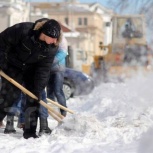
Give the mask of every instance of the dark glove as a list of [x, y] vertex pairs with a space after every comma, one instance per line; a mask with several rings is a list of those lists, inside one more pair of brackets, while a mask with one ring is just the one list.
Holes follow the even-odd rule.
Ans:
[[34, 95], [39, 99], [35, 101], [39, 102], [42, 98], [42, 96], [41, 92], [34, 92]]
[[39, 99], [32, 98], [31, 96], [27, 95], [27, 101], [31, 103], [33, 103], [37, 102], [38, 103], [41, 99], [41, 94], [38, 92], [34, 92], [30, 91]]
[[66, 117], [67, 113], [65, 110], [60, 109], [61, 115], [64, 115], [62, 116]]

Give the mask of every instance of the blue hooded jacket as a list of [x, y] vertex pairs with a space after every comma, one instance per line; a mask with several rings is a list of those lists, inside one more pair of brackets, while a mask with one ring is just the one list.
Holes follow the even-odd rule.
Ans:
[[61, 71], [65, 71], [66, 56], [68, 55], [68, 51], [66, 50], [68, 50], [67, 41], [65, 37], [63, 36], [60, 44], [59, 45], [58, 49], [53, 62], [51, 69], [51, 73]]

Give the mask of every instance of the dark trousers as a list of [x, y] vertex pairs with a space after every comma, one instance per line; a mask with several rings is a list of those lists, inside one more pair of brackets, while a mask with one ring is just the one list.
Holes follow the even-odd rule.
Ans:
[[[19, 118], [19, 123], [25, 123], [25, 113], [24, 111], [26, 103], [26, 96], [22, 93], [20, 98], [16, 104], [17, 105], [14, 105], [15, 110], [14, 108], [11, 113], [14, 115], [15, 115], [17, 109], [18, 110], [19, 110], [20, 113]], [[44, 106], [40, 105], [39, 110], [39, 117], [45, 119], [47, 119], [48, 115], [48, 111]], [[47, 103], [46, 94], [45, 90], [43, 90], [42, 95], [42, 100]]]
[[[0, 94], [0, 121], [2, 121], [6, 115], [10, 112], [10, 110], [15, 102], [19, 99], [21, 94], [21, 90], [19, 89], [14, 85], [8, 81], [6, 79], [2, 78], [2, 86]], [[24, 72], [17, 68], [13, 66], [8, 66], [8, 69], [3, 71], [9, 76], [20, 84], [22, 84], [24, 83], [25, 88], [26, 88], [33, 93], [34, 93], [34, 72], [35, 72], [33, 68], [29, 69], [29, 70]], [[39, 104], [37, 101], [36, 103], [34, 99], [33, 99], [26, 95], [25, 117], [25, 130], [24, 132], [30, 133], [34, 133], [36, 130], [38, 114]]]
[[[47, 97], [53, 100], [55, 100], [55, 96], [56, 98], [58, 103], [64, 106], [64, 107], [68, 107], [66, 105], [66, 101], [65, 96], [63, 90], [64, 73], [65, 72], [59, 72], [61, 71], [57, 72], [51, 73], [49, 81], [47, 87]], [[60, 110], [62, 115], [64, 115], [65, 111], [61, 109]]]

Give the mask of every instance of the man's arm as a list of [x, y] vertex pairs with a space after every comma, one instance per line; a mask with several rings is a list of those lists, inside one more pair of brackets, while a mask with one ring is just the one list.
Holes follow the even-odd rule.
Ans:
[[63, 51], [61, 50], [60, 52], [59, 49], [54, 59], [52, 66], [56, 65], [57, 64], [61, 61], [66, 58], [67, 54]]
[[40, 93], [41, 95], [42, 90], [46, 87], [49, 79], [50, 73], [51, 68], [50, 70], [50, 68], [53, 61], [53, 59], [51, 58], [48, 58], [44, 59], [45, 60], [39, 62], [38, 64], [37, 62], [37, 67], [35, 72], [34, 87], [34, 93], [38, 96]]

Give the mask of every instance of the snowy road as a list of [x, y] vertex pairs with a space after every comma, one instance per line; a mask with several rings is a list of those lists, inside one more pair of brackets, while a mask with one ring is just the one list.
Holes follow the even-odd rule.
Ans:
[[138, 76], [124, 82], [120, 83], [104, 83], [95, 88], [91, 94], [85, 97], [79, 98], [73, 98], [68, 101], [68, 107], [76, 112], [74, 115], [69, 114], [64, 120], [64, 122], [61, 126], [57, 126], [57, 122], [51, 118], [49, 120], [49, 126], [54, 130], [50, 136], [43, 136], [38, 139], [30, 139], [26, 140], [22, 138], [22, 131], [16, 128], [17, 130], [17, 134], [7, 135], [3, 135], [3, 129], [0, 129], [0, 152], [11, 153], [79, 153], [147, 153], [152, 153], [153, 149], [152, 140], [153, 130], [151, 129], [153, 122], [152, 118], [153, 116], [153, 74], [150, 74], [146, 76]]

